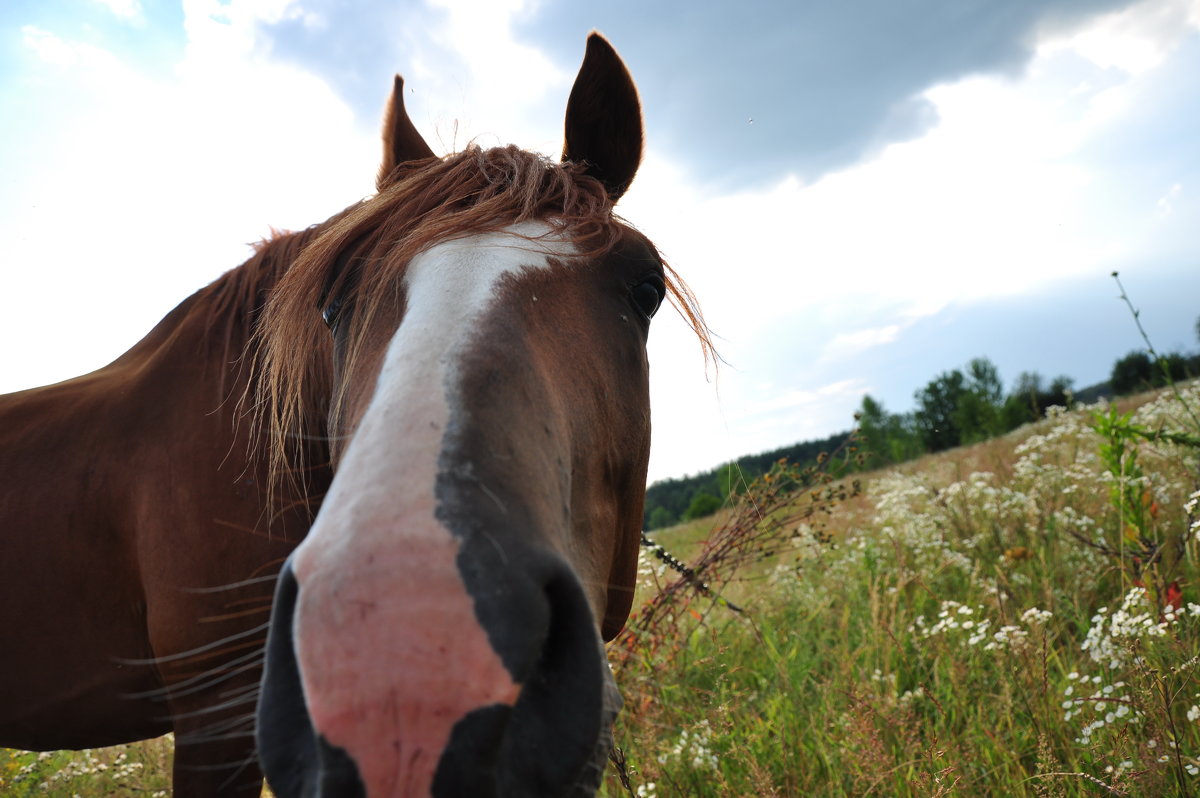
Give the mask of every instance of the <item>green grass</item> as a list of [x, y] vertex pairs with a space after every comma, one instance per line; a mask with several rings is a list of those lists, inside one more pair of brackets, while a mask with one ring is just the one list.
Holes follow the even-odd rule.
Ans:
[[7, 798], [30, 798], [47, 796], [51, 798], [72, 798], [76, 796], [115, 798], [132, 798], [136, 796], [165, 796], [170, 795], [172, 739], [168, 736], [145, 742], [84, 751], [64, 751], [37, 753], [0, 749], [0, 794]]

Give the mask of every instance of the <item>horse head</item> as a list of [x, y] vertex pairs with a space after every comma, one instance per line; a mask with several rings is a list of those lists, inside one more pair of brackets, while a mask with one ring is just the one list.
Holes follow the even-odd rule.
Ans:
[[594, 33], [569, 99], [561, 163], [508, 146], [436, 158], [405, 113], [399, 76], [384, 123], [384, 156], [376, 195], [333, 219], [279, 282], [261, 321], [263, 401], [276, 448], [318, 434], [326, 437], [335, 475], [310, 531], [281, 571], [271, 621], [257, 727], [259, 752], [270, 784], [280, 796], [569, 796], [594, 794], [603, 772], [620, 701], [602, 646], [622, 629], [632, 603], [650, 439], [647, 340], [651, 318], [669, 293], [690, 310], [689, 298], [649, 241], [613, 214], [612, 206], [635, 177], [643, 145], [637, 91], [623, 63], [604, 39]]

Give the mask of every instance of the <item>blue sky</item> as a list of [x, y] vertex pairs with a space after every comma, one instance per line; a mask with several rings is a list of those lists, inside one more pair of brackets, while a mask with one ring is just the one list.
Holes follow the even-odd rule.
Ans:
[[122, 353], [182, 298], [246, 258], [250, 241], [317, 222], [370, 192], [378, 155], [378, 121], [393, 72], [405, 74], [411, 116], [435, 149], [443, 153], [473, 140], [558, 153], [565, 99], [590, 29], [605, 31], [627, 62], [641, 91], [647, 126], [647, 159], [620, 211], [654, 240], [698, 293], [728, 365], [708, 375], [684, 327], [669, 314], [659, 315], [651, 341], [655, 437], [650, 476], [658, 478], [703, 470], [731, 457], [847, 429], [864, 392], [896, 411], [911, 409], [913, 393], [938, 373], [987, 355], [1009, 384], [1024, 370], [1073, 377], [1079, 388], [1106, 378], [1113, 361], [1141, 344], [1109, 274], [1118, 269], [1159, 349], [1195, 349], [1200, 287], [1200, 0], [1008, 0], [855, 0], [843, 3], [645, 3], [620, 0], [598, 4], [505, 0], [343, 3], [336, 0], [185, 0], [9, 0], [0, 7], [0, 263], [7, 302], [0, 318], [0, 392], [30, 387], [95, 369]]

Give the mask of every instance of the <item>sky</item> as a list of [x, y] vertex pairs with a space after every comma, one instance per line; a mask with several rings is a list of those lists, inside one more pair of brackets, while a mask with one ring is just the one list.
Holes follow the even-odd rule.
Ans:
[[1070, 377], [1080, 389], [1107, 378], [1115, 360], [1143, 344], [1111, 274], [1118, 273], [1157, 349], [1196, 351], [1200, 281], [1200, 0], [868, 0], [742, 3], [622, 0], [593, 3], [526, 0], [183, 0], [4, 0], [0, 19], [0, 393], [53, 382], [101, 367], [132, 345], [180, 300], [249, 257], [251, 244], [281, 229], [301, 229], [370, 194], [379, 157], [379, 121], [394, 72], [404, 74], [409, 114], [436, 152], [510, 143], [549, 154], [561, 152], [562, 112], [590, 30], [605, 32], [628, 65], [641, 93], [648, 145], [640, 173], [617, 210], [652, 239], [698, 296], [725, 363], [708, 369], [682, 321], [660, 312], [650, 334], [654, 438], [650, 479], [697, 473], [735, 457], [848, 430], [865, 393], [895, 413], [912, 409], [914, 392], [943, 372], [988, 356], [1009, 388], [1023, 370]]

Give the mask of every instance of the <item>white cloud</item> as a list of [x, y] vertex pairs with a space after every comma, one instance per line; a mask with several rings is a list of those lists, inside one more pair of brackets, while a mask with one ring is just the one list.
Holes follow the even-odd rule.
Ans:
[[1103, 16], [1081, 29], [1065, 36], [1051, 37], [1039, 45], [1039, 56], [1068, 49], [1103, 68], [1116, 68], [1133, 75], [1141, 74], [1158, 66], [1186, 34], [1189, 27], [1200, 28], [1200, 3], [1195, 0], [1146, 0]]
[[21, 28], [23, 45], [45, 63], [60, 67], [83, 67], [89, 70], [108, 72], [120, 69], [119, 62], [112, 53], [89, 44], [66, 41], [53, 33], [31, 25], [26, 25]]
[[1173, 213], [1174, 208], [1182, 194], [1183, 190], [1181, 183], [1176, 183], [1156, 202], [1156, 207], [1159, 213], [1165, 216]]
[[902, 328], [900, 324], [891, 324], [880, 327], [866, 328], [844, 333], [838, 333], [826, 344], [822, 359], [831, 360], [854, 356], [868, 349], [890, 343], [895, 341]]
[[129, 347], [181, 299], [250, 255], [248, 244], [269, 235], [271, 227], [296, 229], [318, 222], [370, 192], [379, 155], [378, 135], [356, 129], [352, 112], [321, 79], [300, 70], [261, 59], [253, 42], [255, 20], [289, 12], [287, 4], [190, 2], [184, 3], [189, 42], [179, 61], [152, 74], [135, 70], [114, 54], [45, 30], [26, 28], [25, 45], [47, 65], [41, 77], [59, 101], [41, 110], [40, 128], [18, 131], [22, 169], [0, 199], [10, 233], [0, 237], [0, 263], [40, 266], [6, 270], [7, 291], [26, 298], [44, 295], [48, 269], [58, 291], [53, 312], [70, 323], [45, 325], [43, 303], [28, 300], [11, 307], [4, 325], [13, 330], [39, 329], [40, 347], [6, 352], [0, 392], [65, 378], [103, 365]]
[[140, 27], [146, 23], [143, 10], [140, 0], [92, 0], [105, 7], [112, 13], [124, 22]]
[[529, 0], [430, 0], [430, 5], [445, 10], [445, 24], [428, 32], [428, 37], [459, 57], [467, 72], [444, 74], [437, 64], [418, 61], [417, 73], [407, 76], [410, 86], [421, 86], [413, 111], [434, 129], [432, 146], [439, 151], [461, 150], [468, 142], [478, 140], [482, 146], [511, 143], [556, 156], [561, 149], [561, 123], [546, 128], [543, 117], [534, 110], [555, 90], [561, 90], [561, 107], [563, 111], [573, 75], [558, 68], [549, 57], [532, 47], [517, 42], [512, 35], [513, 20], [530, 6]]

